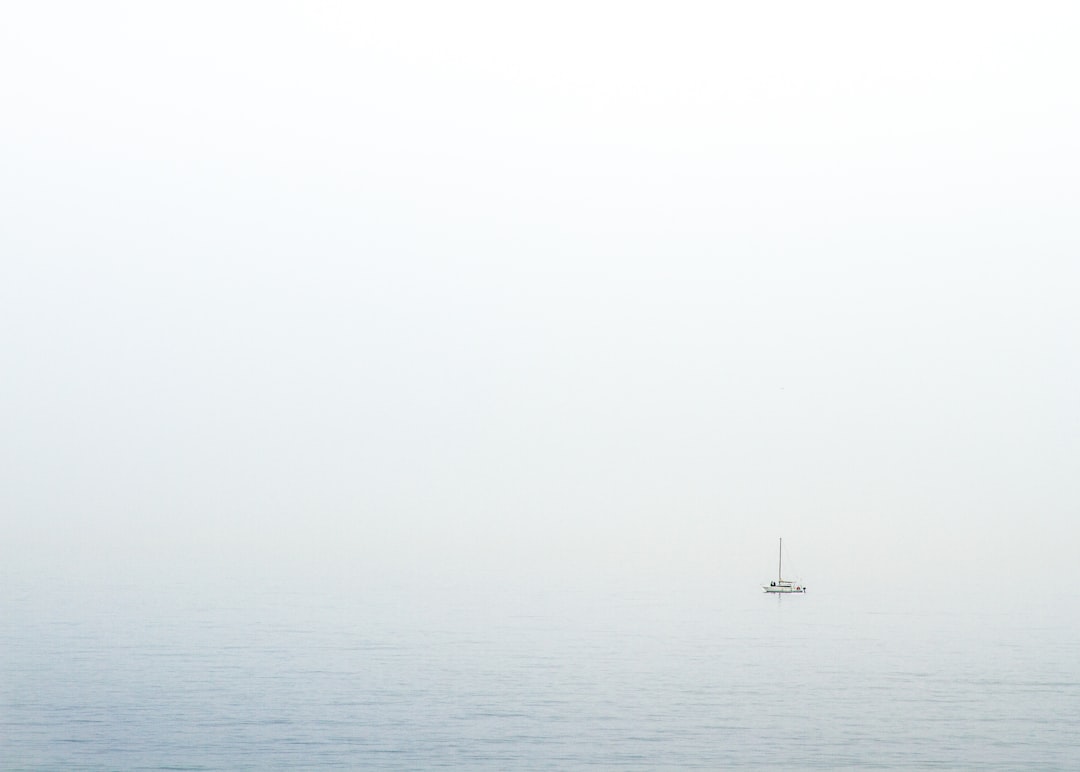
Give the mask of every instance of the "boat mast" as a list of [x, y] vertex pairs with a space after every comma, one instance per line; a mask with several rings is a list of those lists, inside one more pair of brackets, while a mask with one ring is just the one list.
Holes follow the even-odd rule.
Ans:
[[782, 536], [779, 541], [779, 547], [778, 570], [778, 584], [782, 579]]

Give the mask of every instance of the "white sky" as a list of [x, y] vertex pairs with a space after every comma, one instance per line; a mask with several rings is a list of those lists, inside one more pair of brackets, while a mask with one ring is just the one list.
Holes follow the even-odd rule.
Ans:
[[868, 571], [927, 586], [962, 575], [1033, 584], [1059, 574], [1080, 556], [1080, 367], [1077, 359], [1080, 13], [1072, 3], [984, 3], [212, 3], [9, 3], [0, 26], [0, 564], [13, 576], [273, 573], [576, 581], [596, 576], [752, 584], [772, 575], [776, 536], [784, 536], [804, 580], [837, 584]]

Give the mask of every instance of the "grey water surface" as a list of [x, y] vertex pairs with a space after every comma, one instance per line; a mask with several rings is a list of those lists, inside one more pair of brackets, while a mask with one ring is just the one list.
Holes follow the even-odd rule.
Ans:
[[1080, 651], [1071, 614], [1053, 600], [1002, 610], [961, 596], [913, 598], [894, 588], [881, 597], [809, 592], [806, 596], [766, 597], [752, 583], [734, 593], [704, 586], [652, 592], [510, 590], [476, 595], [445, 587], [392, 593], [280, 587], [244, 590], [74, 586], [15, 586], [5, 588], [0, 636], [0, 740], [3, 769], [182, 769], [215, 770], [311, 768], [378, 769], [657, 769], [902, 767], [1063, 769], [1080, 767]]

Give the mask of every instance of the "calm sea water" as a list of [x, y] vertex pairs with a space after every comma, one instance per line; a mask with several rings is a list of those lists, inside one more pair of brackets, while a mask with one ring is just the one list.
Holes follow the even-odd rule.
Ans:
[[722, 596], [705, 587], [660, 592], [540, 591], [481, 594], [447, 589], [408, 592], [263, 589], [245, 591], [24, 585], [11, 581], [4, 590], [0, 636], [0, 767], [7, 769], [430, 769], [658, 769], [902, 767], [1080, 769], [1080, 649], [1075, 604], [1063, 609], [1052, 598], [1003, 610], [958, 595], [933, 599], [855, 597], [813, 590], [803, 597], [766, 597], [753, 584]]

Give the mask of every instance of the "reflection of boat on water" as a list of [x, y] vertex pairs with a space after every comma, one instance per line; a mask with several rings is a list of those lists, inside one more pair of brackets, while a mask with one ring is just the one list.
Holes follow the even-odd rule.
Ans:
[[805, 585], [795, 583], [791, 581], [782, 580], [782, 539], [781, 537], [778, 570], [778, 576], [777, 580], [772, 582], [768, 585], [762, 585], [763, 591], [767, 593], [805, 593], [806, 589]]

